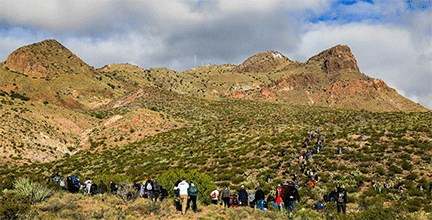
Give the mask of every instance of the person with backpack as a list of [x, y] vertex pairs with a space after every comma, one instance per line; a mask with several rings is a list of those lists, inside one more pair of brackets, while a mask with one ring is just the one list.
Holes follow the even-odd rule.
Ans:
[[336, 196], [337, 208], [338, 214], [342, 211], [345, 215], [346, 211], [347, 193], [345, 189], [338, 184], [337, 187]]
[[107, 192], [107, 186], [102, 182], [104, 181], [100, 180], [100, 183], [98, 187], [100, 195], [101, 194], [103, 194]]
[[164, 188], [161, 186], [160, 185], [161, 191], [161, 196], [160, 200], [161, 202], [168, 197], [168, 191]]
[[239, 192], [239, 199], [241, 203], [241, 206], [247, 206], [248, 204], [248, 196], [247, 192], [244, 188], [244, 184], [243, 186], [242, 184], [241, 189]]
[[283, 199], [287, 210], [292, 212], [295, 210], [295, 206], [296, 200], [299, 202], [300, 202], [300, 198], [297, 190], [292, 182], [290, 184], [286, 183], [286, 186], [284, 183], [284, 194]]
[[117, 184], [112, 180], [110, 180], [110, 185], [111, 193], [114, 195], [116, 195], [118, 188]]
[[92, 182], [90, 187], [90, 191], [89, 192], [91, 196], [96, 195], [98, 192], [98, 185], [94, 182]]
[[145, 184], [145, 191], [147, 195], [147, 198], [152, 201], [154, 201], [154, 189], [153, 180], [152, 182], [151, 177], [148, 177], [148, 179]]
[[230, 206], [230, 200], [231, 196], [230, 191], [228, 188], [228, 186], [224, 186], [226, 187], [222, 190], [221, 194], [222, 200], [224, 204], [224, 208], [225, 207], [229, 208]]
[[211, 195], [210, 193], [211, 199], [213, 204], [216, 205], [218, 204], [219, 190], [219, 188], [217, 188], [213, 191], [212, 191]]
[[257, 189], [255, 199], [257, 202], [257, 208], [261, 210], [264, 210], [264, 205], [265, 195], [261, 188], [261, 187], [258, 186]]
[[190, 182], [190, 187], [188, 189], [188, 195], [187, 208], [185, 209], [189, 209], [190, 205], [191, 200], [192, 202], [192, 209], [195, 214], [197, 211], [197, 203], [196, 205], [197, 198], [198, 188], [191, 180]]
[[255, 197], [255, 192], [252, 190], [250, 190], [248, 197], [248, 202], [250, 207], [253, 208], [254, 208], [256, 202]]
[[189, 185], [186, 181], [186, 178], [183, 178], [182, 183], [181, 181], [178, 185], [179, 195], [181, 199], [182, 209], [182, 215], [185, 215], [186, 213], [187, 203], [188, 197], [188, 193]]
[[158, 199], [161, 194], [162, 193], [160, 184], [158, 183], [156, 178], [155, 177], [153, 182], [154, 192], [153, 190], [154, 198], [154, 202], [157, 202]]

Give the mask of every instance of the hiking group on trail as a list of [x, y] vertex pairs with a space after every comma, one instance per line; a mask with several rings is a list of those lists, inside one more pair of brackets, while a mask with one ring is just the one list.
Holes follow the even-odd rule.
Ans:
[[[287, 179], [285, 182], [276, 184], [269, 193], [267, 198], [258, 181], [255, 188], [247, 190], [243, 184], [237, 195], [231, 191], [228, 185], [224, 185], [221, 192], [219, 186], [208, 195], [200, 194], [202, 196], [210, 196], [212, 204], [217, 205], [219, 204], [226, 208], [249, 207], [264, 211], [269, 209], [284, 210], [288, 212], [294, 212], [296, 207], [296, 203], [301, 201], [298, 189], [301, 187], [313, 188], [320, 184], [320, 170], [317, 165], [311, 163], [313, 157], [327, 148], [324, 146], [325, 138], [322, 133], [325, 129], [318, 129], [314, 131], [307, 131], [307, 136], [301, 144], [305, 150], [298, 155], [293, 152], [291, 158], [286, 161], [287, 151], [282, 149], [281, 154], [282, 158], [275, 167], [279, 170], [282, 170], [282, 176]], [[110, 190], [111, 194], [133, 196], [134, 193], [143, 198], [146, 198], [154, 202], [162, 201], [168, 197], [168, 191], [160, 185], [155, 178], [148, 177], [146, 181], [141, 184], [135, 182], [128, 186], [124, 181], [119, 188], [113, 180], [109, 180], [108, 187], [101, 179], [98, 185], [88, 178], [82, 185], [77, 176], [68, 176], [65, 183], [64, 178], [57, 175], [53, 180], [63, 188], [71, 193], [78, 193], [80, 189], [84, 191], [83, 194], [92, 196], [98, 194], [103, 194]], [[197, 212], [197, 199], [199, 190], [197, 185], [192, 180], [186, 181], [186, 178], [181, 178], [171, 186], [175, 197], [174, 204], [176, 208], [183, 216], [191, 207], [193, 212]], [[313, 205], [313, 209], [319, 210], [324, 208], [324, 203], [331, 203], [335, 201], [338, 213], [346, 213], [346, 204], [348, 201], [348, 193], [342, 185], [337, 184], [334, 191], [324, 194], [322, 201]], [[401, 180], [396, 186], [392, 182], [380, 184], [371, 179], [368, 186], [379, 192], [384, 189], [395, 189], [403, 194], [404, 187]], [[359, 180], [355, 187], [360, 190], [365, 186], [363, 180]], [[269, 174], [265, 179], [266, 184], [272, 184], [272, 179]], [[317, 140], [312, 149], [307, 149], [316, 137]], [[342, 154], [342, 148], [338, 148], [335, 154]], [[294, 169], [295, 164], [299, 166], [299, 172]], [[304, 184], [300, 184], [300, 180], [304, 181]], [[423, 186], [418, 189], [424, 191]], [[361, 138], [364, 138], [363, 133], [361, 133]], [[432, 182], [429, 189], [432, 190]], [[133, 189], [131, 192], [126, 189]]]

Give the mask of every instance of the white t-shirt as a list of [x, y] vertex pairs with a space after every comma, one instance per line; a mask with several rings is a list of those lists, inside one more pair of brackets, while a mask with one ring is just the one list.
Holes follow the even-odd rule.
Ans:
[[[218, 200], [219, 192], [218, 190], [214, 190], [210, 195], [212, 196], [212, 200]], [[213, 194], [216, 194], [216, 197], [213, 197]]]
[[180, 190], [179, 195], [188, 195], [188, 191], [189, 185], [186, 181], [182, 181], [182, 182], [178, 184], [178, 189]]

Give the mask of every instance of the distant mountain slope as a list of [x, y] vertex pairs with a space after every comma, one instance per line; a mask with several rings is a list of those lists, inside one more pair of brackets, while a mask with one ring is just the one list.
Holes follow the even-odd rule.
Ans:
[[[427, 109], [403, 97], [380, 80], [373, 79], [360, 72], [354, 56], [348, 47], [339, 45], [324, 51], [302, 63], [292, 61], [278, 52], [272, 51], [265, 52], [252, 56], [239, 65], [207, 65], [180, 72], [173, 71], [165, 68], [152, 68], [147, 70], [128, 64], [112, 64], [96, 69], [88, 65], [70, 51], [55, 40], [48, 40], [19, 48], [10, 55], [6, 61], [0, 64], [0, 111], [1, 117], [0, 140], [3, 150], [0, 155], [23, 162], [44, 161], [51, 161], [83, 149], [96, 150], [95, 146], [111, 148], [138, 141], [146, 136], [150, 136], [166, 131], [202, 121], [213, 120], [213, 113], [203, 109], [190, 108], [191, 103], [200, 103], [204, 106], [211, 105], [206, 101], [217, 100], [233, 104], [239, 99], [258, 100], [268, 102], [341, 108], [376, 111], [428, 111]], [[231, 113], [218, 109], [226, 114]]]

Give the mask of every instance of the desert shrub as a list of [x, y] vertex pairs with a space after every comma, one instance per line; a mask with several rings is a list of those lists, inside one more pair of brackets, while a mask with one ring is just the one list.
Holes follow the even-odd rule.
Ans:
[[399, 168], [399, 167], [392, 165], [389, 167], [389, 173], [392, 172], [398, 174], [402, 174], [402, 169]]
[[118, 195], [125, 203], [129, 203], [134, 201], [138, 198], [139, 194], [139, 190], [138, 192], [131, 184], [127, 184], [124, 186], [119, 188], [121, 189], [118, 191]]
[[27, 178], [18, 178], [14, 184], [14, 187], [13, 191], [15, 194], [25, 196], [29, 198], [33, 203], [33, 204], [38, 203], [43, 201], [47, 198], [52, 194], [52, 190], [47, 188], [46, 186], [40, 185], [42, 184], [36, 182], [32, 182]]
[[18, 219], [18, 217], [22, 214], [26, 213], [30, 208], [30, 206], [31, 202], [27, 196], [19, 195], [17, 195], [10, 191], [6, 191], [3, 193], [1, 193], [0, 200], [0, 219]]

